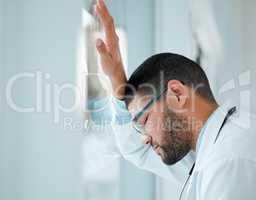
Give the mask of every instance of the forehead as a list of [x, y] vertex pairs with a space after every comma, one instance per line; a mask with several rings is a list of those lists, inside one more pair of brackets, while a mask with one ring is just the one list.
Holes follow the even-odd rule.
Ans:
[[132, 117], [144, 108], [147, 103], [155, 96], [151, 95], [142, 95], [136, 94], [133, 99], [128, 106], [128, 109], [129, 111], [132, 115]]

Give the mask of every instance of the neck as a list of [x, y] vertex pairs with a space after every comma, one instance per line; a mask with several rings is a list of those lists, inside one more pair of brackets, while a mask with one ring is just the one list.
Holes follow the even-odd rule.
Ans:
[[191, 121], [192, 125], [192, 130], [191, 128], [192, 134], [191, 143], [191, 147], [193, 151], [196, 151], [196, 146], [200, 133], [201, 129], [202, 129], [206, 122], [214, 111], [218, 108], [218, 104], [216, 102], [212, 103], [199, 98], [199, 99], [195, 105], [194, 104], [195, 110], [189, 114], [192, 119]]

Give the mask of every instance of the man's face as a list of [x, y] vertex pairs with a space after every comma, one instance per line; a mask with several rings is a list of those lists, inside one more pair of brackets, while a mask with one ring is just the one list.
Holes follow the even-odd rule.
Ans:
[[[189, 131], [189, 126], [188, 119], [181, 114], [177, 114], [169, 108], [164, 99], [155, 102], [138, 120], [138, 123], [144, 126], [146, 136], [146, 143], [150, 143], [155, 151], [162, 159], [164, 163], [170, 165], [174, 164], [183, 158], [189, 152], [191, 148], [190, 144], [191, 140], [191, 135]], [[150, 97], [135, 97], [133, 101], [130, 104], [128, 108], [132, 115], [136, 114], [139, 111], [150, 101]]]

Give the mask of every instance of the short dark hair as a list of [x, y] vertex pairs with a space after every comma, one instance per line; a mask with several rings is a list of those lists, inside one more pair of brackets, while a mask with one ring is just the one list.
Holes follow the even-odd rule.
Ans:
[[154, 92], [149, 86], [153, 86], [155, 91], [160, 94], [162, 89], [163, 91], [163, 87], [166, 87], [169, 80], [178, 80], [185, 85], [195, 89], [196, 93], [206, 100], [210, 102], [216, 102], [214, 97], [207, 77], [202, 67], [195, 62], [183, 56], [177, 54], [169, 53], [160, 53], [152, 56], [142, 63], [133, 73], [129, 79], [126, 86], [125, 91], [125, 100], [127, 106], [133, 98], [136, 93], [147, 94]]

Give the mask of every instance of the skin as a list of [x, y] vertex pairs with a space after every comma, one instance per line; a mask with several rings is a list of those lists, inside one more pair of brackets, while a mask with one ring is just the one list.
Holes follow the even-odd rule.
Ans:
[[[145, 144], [150, 144], [154, 150], [162, 159], [164, 163], [170, 165], [174, 164], [183, 158], [191, 150], [196, 151], [196, 143], [201, 129], [206, 121], [213, 112], [217, 109], [218, 105], [209, 103], [199, 96], [195, 94], [195, 91], [185, 86], [177, 80], [169, 80], [166, 97], [154, 103], [154, 105], [139, 119], [139, 123], [143, 125], [145, 128], [147, 135], [143, 136], [142, 139]], [[130, 112], [133, 116], [146, 105], [150, 98], [138, 94], [129, 105], [128, 108]]]
[[[156, 153], [162, 158], [163, 162], [169, 165], [174, 164], [184, 157], [190, 150], [196, 151], [196, 144], [202, 127], [211, 114], [216, 110], [218, 106], [217, 103], [211, 103], [196, 94], [195, 90], [184, 85], [179, 80], [169, 80], [167, 86], [167, 93], [164, 98], [154, 103], [154, 105], [139, 119], [139, 123], [145, 126], [146, 134], [142, 139], [145, 144], [150, 144]], [[115, 31], [114, 22], [103, 0], [98, 0], [97, 4], [95, 8], [96, 13], [99, 18], [105, 33], [105, 40], [97, 39], [96, 43], [96, 47], [100, 55], [101, 63], [104, 72], [111, 80], [113, 91], [113, 95], [119, 99], [124, 99], [124, 87], [127, 81], [124, 71], [124, 69], [118, 43], [118, 37]], [[129, 112], [134, 116], [139, 111], [143, 108], [150, 99], [149, 97], [138, 93], [131, 102], [128, 107]]]

